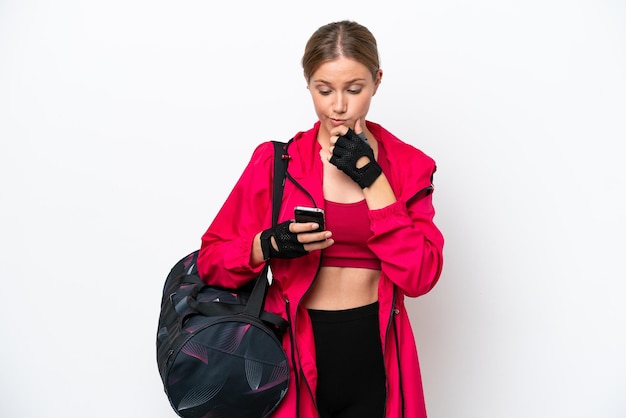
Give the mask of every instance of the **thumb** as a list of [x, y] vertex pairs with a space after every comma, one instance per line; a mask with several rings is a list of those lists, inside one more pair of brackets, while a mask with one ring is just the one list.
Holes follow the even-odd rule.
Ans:
[[359, 134], [363, 132], [363, 130], [361, 124], [361, 119], [357, 119], [355, 123], [354, 129], [355, 133]]
[[361, 119], [357, 119], [354, 126], [354, 131], [357, 135], [360, 138], [364, 141], [367, 142], [367, 138], [364, 132], [363, 132]]

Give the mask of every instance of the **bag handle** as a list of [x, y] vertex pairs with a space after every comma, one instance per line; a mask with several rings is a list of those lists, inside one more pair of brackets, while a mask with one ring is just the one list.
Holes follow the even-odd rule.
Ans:
[[[194, 311], [207, 316], [222, 316], [242, 314], [245, 309], [244, 305], [224, 303], [198, 302], [196, 298], [192, 297], [185, 298], [178, 303], [185, 303]], [[258, 318], [267, 325], [271, 325], [274, 331], [277, 336], [282, 336], [288, 327], [288, 322], [279, 315], [265, 311], [261, 311]], [[207, 285], [198, 278], [199, 283], [195, 283], [200, 287]]]
[[[272, 227], [277, 224], [281, 205], [289, 155], [285, 153], [286, 145], [284, 142], [276, 141], [272, 141], [274, 146], [274, 164], [272, 208]], [[268, 280], [269, 261], [266, 261], [265, 265], [257, 278], [244, 312], [246, 314], [260, 319], [269, 283]]]

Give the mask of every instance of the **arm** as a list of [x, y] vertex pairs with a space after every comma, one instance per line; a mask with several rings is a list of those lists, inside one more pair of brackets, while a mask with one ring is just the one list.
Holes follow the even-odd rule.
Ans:
[[441, 274], [443, 238], [441, 233], [433, 223], [434, 211], [431, 194], [418, 197], [414, 201], [407, 204], [397, 201], [394, 193], [385, 175], [381, 174], [371, 186], [363, 189], [370, 212], [371, 226], [374, 234], [368, 243], [373, 252], [380, 258], [383, 272], [409, 296], [418, 296], [426, 293], [432, 289]]
[[373, 234], [368, 243], [373, 252], [380, 258], [383, 273], [391, 279], [407, 296], [416, 297], [424, 294], [431, 290], [439, 278], [442, 270], [443, 260], [443, 248], [444, 240], [442, 234], [432, 221], [435, 213], [432, 203], [432, 195], [430, 194], [407, 203], [399, 201], [380, 209], [370, 211], [371, 226]]
[[202, 238], [198, 262], [198, 270], [201, 278], [214, 284], [230, 287], [238, 287], [251, 279], [259, 273], [263, 265], [262, 261], [256, 260], [253, 243], [259, 232], [271, 226], [271, 196], [273, 165], [273, 144], [267, 141], [256, 148], [249, 162], [226, 200]]
[[[339, 129], [335, 136], [331, 137], [332, 155], [330, 161], [355, 181], [362, 189], [370, 211], [370, 218], [373, 235], [368, 244], [381, 261], [383, 273], [398, 286], [408, 296], [418, 296], [429, 292], [437, 281], [442, 271], [443, 236], [433, 222], [435, 212], [433, 207], [430, 192], [412, 199], [407, 197], [402, 201], [398, 201], [389, 181], [376, 161], [372, 150], [353, 130]], [[410, 180], [409, 189], [415, 194], [421, 186], [426, 190], [430, 186], [435, 167], [434, 161], [429, 158], [415, 158], [414, 167], [405, 167]]]

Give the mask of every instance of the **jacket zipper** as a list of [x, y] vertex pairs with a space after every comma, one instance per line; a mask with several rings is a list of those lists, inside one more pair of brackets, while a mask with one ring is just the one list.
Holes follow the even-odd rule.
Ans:
[[[299, 372], [299, 378], [295, 381], [298, 385], [300, 379], [303, 381], [313, 401], [314, 406], [319, 415], [319, 410], [317, 406], [317, 401], [302, 369], [296, 366], [296, 358], [299, 364], [299, 351], [295, 335], [295, 331], [297, 319], [299, 305], [312, 288], [315, 282], [321, 268], [321, 257], [314, 277], [310, 285], [301, 297], [295, 312], [293, 325], [289, 328], [294, 335], [292, 343], [292, 361], [296, 367], [296, 372]], [[297, 386], [296, 401], [297, 408], [296, 413], [297, 417], [299, 414], [299, 398], [300, 394], [299, 390], [299, 386]], [[287, 304], [291, 303], [286, 299]], [[298, 354], [295, 354], [297, 350]]]

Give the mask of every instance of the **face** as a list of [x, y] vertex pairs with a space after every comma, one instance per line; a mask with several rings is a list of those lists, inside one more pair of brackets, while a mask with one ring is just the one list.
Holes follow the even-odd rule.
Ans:
[[368, 112], [372, 98], [376, 92], [382, 76], [382, 71], [378, 70], [375, 80], [366, 66], [352, 59], [341, 57], [334, 60], [323, 63], [312, 76], [308, 84], [308, 88], [311, 94], [316, 114], [321, 122], [318, 138], [324, 140], [330, 137], [330, 131], [337, 126], [343, 125], [354, 129], [355, 122], [360, 119], [362, 128], [365, 126], [365, 118]]

